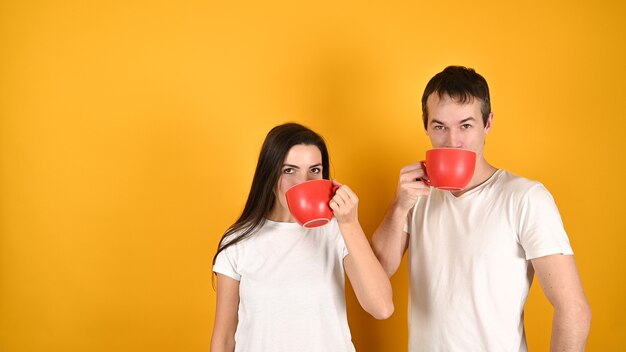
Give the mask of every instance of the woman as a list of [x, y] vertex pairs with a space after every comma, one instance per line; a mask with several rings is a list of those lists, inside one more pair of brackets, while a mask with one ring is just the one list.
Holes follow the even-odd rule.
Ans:
[[358, 198], [347, 186], [341, 184], [329, 204], [335, 216], [327, 225], [311, 229], [305, 229], [296, 223], [286, 206], [285, 193], [291, 186], [308, 180], [329, 179], [329, 159], [326, 146], [321, 136], [300, 124], [288, 123], [274, 128], [269, 132], [262, 147], [248, 198], [241, 216], [223, 235], [213, 262], [213, 270], [217, 276], [217, 293], [216, 314], [211, 346], [213, 352], [229, 351], [314, 352], [354, 351], [346, 316], [344, 281], [344, 272], [348, 276], [360, 305], [376, 319], [385, 319], [393, 313], [392, 290], [388, 277], [377, 260], [359, 223], [357, 214]]

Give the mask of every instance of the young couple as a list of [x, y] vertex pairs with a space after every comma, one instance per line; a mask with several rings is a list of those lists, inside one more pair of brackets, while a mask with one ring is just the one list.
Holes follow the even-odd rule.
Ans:
[[329, 205], [334, 212], [334, 220], [320, 228], [306, 229], [296, 223], [286, 206], [285, 193], [292, 185], [315, 179], [329, 179], [329, 155], [322, 137], [304, 126], [292, 123], [277, 126], [268, 133], [262, 148], [248, 198], [241, 216], [223, 235], [214, 258], [213, 270], [217, 277], [217, 304], [211, 351], [332, 352], [354, 351], [346, 315], [344, 279], [347, 275], [361, 306], [376, 319], [387, 319], [394, 311], [390, 278], [397, 270], [405, 251], [409, 253], [410, 306], [409, 313], [409, 351], [527, 351], [523, 322], [523, 309], [534, 273], [554, 310], [551, 346], [554, 351], [583, 351], [589, 331], [591, 312], [580, 282], [569, 241], [553, 198], [541, 184], [494, 167], [485, 160], [483, 152], [486, 137], [493, 124], [488, 85], [484, 78], [472, 69], [452, 65], [429, 80], [422, 98], [424, 127], [433, 147], [469, 149], [477, 153], [475, 173], [467, 188], [455, 193], [428, 187], [421, 180], [425, 173], [420, 162], [401, 169], [395, 200], [369, 243], [358, 221], [358, 198], [348, 186], [341, 184]]

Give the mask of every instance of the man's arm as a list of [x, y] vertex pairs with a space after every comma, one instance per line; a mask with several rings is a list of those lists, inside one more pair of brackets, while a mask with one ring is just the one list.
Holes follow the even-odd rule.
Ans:
[[374, 252], [384, 269], [389, 278], [396, 272], [401, 262], [402, 258], [408, 247], [408, 234], [403, 229], [408, 212], [415, 204], [419, 196], [425, 196], [429, 194], [429, 187], [424, 184], [420, 179], [424, 174], [421, 163], [415, 163], [403, 168], [400, 173], [397, 191], [395, 200], [388, 210], [382, 222], [374, 233], [372, 239], [372, 247]]
[[409, 235], [403, 231], [403, 226], [406, 220], [407, 212], [393, 203], [388, 210], [382, 222], [372, 236], [372, 248], [388, 277], [393, 276], [399, 267], [403, 256], [408, 247], [408, 243]]
[[544, 293], [554, 308], [551, 343], [551, 351], [584, 351], [590, 328], [591, 310], [583, 290], [574, 259], [573, 255], [563, 255], [557, 254], [536, 258], [531, 260], [536, 274]]

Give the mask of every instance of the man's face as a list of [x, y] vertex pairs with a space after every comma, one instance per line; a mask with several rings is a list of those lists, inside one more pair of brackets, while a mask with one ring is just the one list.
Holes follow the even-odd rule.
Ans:
[[440, 97], [437, 93], [433, 93], [427, 99], [428, 119], [426, 132], [430, 139], [433, 148], [459, 148], [468, 149], [476, 152], [478, 157], [482, 157], [484, 148], [485, 137], [491, 127], [493, 117], [493, 113], [490, 113], [486, 126], [483, 125], [481, 110], [481, 100], [475, 99], [468, 103], [462, 104], [456, 101], [447, 95]]

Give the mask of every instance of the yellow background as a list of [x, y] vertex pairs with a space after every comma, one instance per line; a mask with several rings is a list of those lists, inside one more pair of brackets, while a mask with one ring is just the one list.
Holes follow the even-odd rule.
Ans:
[[[361, 198], [360, 215], [365, 231], [371, 234], [394, 195], [399, 168], [421, 158], [429, 145], [420, 123], [420, 95], [428, 79], [451, 63], [475, 67], [490, 83], [495, 121], [487, 142], [486, 157], [497, 166], [542, 182], [552, 191], [562, 215], [594, 314], [588, 351], [619, 351], [626, 347], [626, 269], [625, 158], [626, 4], [622, 1], [314, 1], [16, 1], [0, 1], [0, 352], [50, 351], [208, 351], [212, 327], [215, 295], [211, 286], [210, 261], [222, 232], [233, 222], [243, 207], [263, 137], [274, 124], [298, 120], [328, 138], [333, 176], [352, 187]], [[377, 322], [360, 310], [352, 293], [348, 293], [349, 315], [354, 341], [358, 351], [405, 351], [406, 342], [407, 277], [405, 265], [393, 279], [397, 312], [389, 320]], [[526, 326], [531, 351], [547, 351], [549, 343], [551, 308], [535, 282], [527, 305]]]

